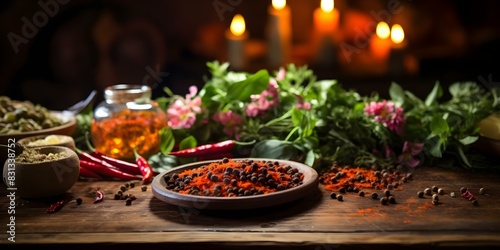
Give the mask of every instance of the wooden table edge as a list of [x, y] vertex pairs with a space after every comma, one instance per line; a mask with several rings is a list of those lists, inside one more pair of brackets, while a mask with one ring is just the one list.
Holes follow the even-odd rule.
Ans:
[[[122, 233], [68, 233], [34, 234], [25, 233], [16, 235], [16, 243], [7, 242], [6, 246], [12, 244], [33, 245], [84, 244], [199, 244], [214, 244], [244, 246], [287, 246], [358, 245], [421, 245], [444, 246], [500, 246], [500, 232], [448, 232], [444, 233], [432, 232], [372, 232], [362, 233], [354, 232], [350, 233], [342, 232], [338, 233], [322, 232], [230, 232], [209, 231], [211, 232], [144, 232]], [[2, 239], [2, 244], [6, 244]]]

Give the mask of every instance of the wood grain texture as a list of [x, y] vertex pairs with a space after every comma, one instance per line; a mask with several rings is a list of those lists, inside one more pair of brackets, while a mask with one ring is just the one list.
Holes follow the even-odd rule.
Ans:
[[[34, 200], [16, 199], [16, 243], [8, 245], [53, 244], [60, 247], [74, 247], [78, 244], [95, 244], [103, 247], [141, 244], [156, 246], [179, 246], [196, 248], [202, 246], [209, 248], [264, 246], [271, 248], [282, 247], [302, 249], [332, 249], [341, 246], [362, 247], [393, 247], [402, 245], [428, 249], [438, 247], [483, 247], [500, 246], [500, 175], [447, 170], [438, 168], [419, 168], [414, 174], [414, 179], [392, 192], [396, 198], [397, 204], [381, 205], [379, 201], [352, 193], [345, 194], [343, 202], [331, 199], [328, 191], [322, 187], [305, 198], [279, 206], [258, 209], [231, 211], [202, 211], [204, 204], [197, 204], [190, 208], [181, 208], [164, 203], [153, 196], [150, 187], [143, 193], [139, 185], [124, 192], [133, 194], [138, 198], [128, 207], [123, 200], [113, 200], [114, 193], [126, 182], [114, 181], [92, 182], [80, 181], [63, 197], [57, 197], [51, 200]], [[433, 206], [429, 195], [422, 199], [417, 197], [417, 192], [431, 186], [437, 186], [447, 191], [440, 198], [441, 204]], [[73, 200], [78, 197], [84, 198], [82, 204], [69, 203], [57, 213], [49, 214], [45, 212], [51, 203], [63, 198]], [[0, 194], [0, 222], [5, 226], [8, 222], [7, 208], [9, 204], [6, 187], [2, 186]], [[468, 200], [459, 196], [460, 187], [468, 187], [477, 198], [479, 205], [475, 206]], [[96, 187], [105, 193], [105, 201], [94, 205], [93, 200]], [[6, 230], [2, 230], [1, 244], [8, 244]], [[482, 196], [477, 192], [483, 186], [488, 192]], [[457, 194], [456, 198], [449, 197], [450, 190]], [[364, 190], [369, 194], [372, 190]]]

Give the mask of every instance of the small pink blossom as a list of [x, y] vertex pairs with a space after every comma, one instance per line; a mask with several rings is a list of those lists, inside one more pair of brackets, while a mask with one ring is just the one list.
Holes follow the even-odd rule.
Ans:
[[212, 117], [213, 120], [220, 123], [224, 126], [224, 130], [223, 131], [226, 135], [230, 136], [234, 136], [237, 139], [239, 139], [239, 132], [243, 123], [240, 115], [236, 114], [231, 110], [227, 110], [229, 111], [220, 111], [214, 114]]
[[401, 136], [403, 132], [405, 122], [404, 111], [401, 107], [395, 107], [394, 102], [384, 100], [381, 102], [372, 102], [368, 105], [365, 106], [364, 111], [367, 116], [374, 116], [374, 120], [380, 123], [385, 124], [388, 129], [393, 131], [397, 134]]
[[252, 101], [246, 108], [246, 112], [247, 116], [252, 117], [256, 117], [264, 113], [271, 108], [276, 107], [279, 103], [279, 94], [278, 89], [279, 87], [275, 79], [270, 79], [268, 87], [259, 94], [253, 95], [250, 97]]
[[419, 165], [421, 161], [416, 156], [422, 152], [424, 144], [422, 143], [415, 143], [407, 141], [405, 141], [403, 147], [402, 153], [401, 154], [398, 158], [397, 163], [398, 163], [404, 166], [415, 167]]
[[302, 96], [298, 95], [296, 95], [296, 97], [298, 101], [298, 102], [295, 106], [295, 108], [300, 109], [309, 110], [311, 109], [311, 105], [310, 102], [304, 102], [304, 98]]
[[197, 91], [198, 91], [196, 86], [191, 86], [189, 89], [190, 93], [186, 94], [185, 98], [180, 98], [174, 101], [174, 102], [167, 110], [168, 124], [171, 128], [175, 129], [184, 128], [189, 129], [196, 121], [196, 114], [201, 113], [201, 99], [198, 95], [196, 98]]
[[285, 79], [286, 73], [285, 69], [282, 67], [281, 66], [280, 70], [279, 70], [277, 75], [276, 78], [277, 81], [281, 81]]

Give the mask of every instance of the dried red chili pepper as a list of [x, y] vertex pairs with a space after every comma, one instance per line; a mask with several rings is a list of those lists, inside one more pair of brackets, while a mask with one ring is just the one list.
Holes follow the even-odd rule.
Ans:
[[92, 179], [102, 180], [103, 178], [102, 176], [96, 173], [92, 170], [84, 166], [80, 165], [80, 177]]
[[89, 155], [93, 156], [103, 161], [105, 161], [122, 171], [125, 172], [136, 175], [140, 175], [142, 174], [139, 168], [136, 164], [126, 161], [114, 158], [104, 154], [103, 153], [96, 150], [91, 144], [88, 138], [88, 136], [85, 137], [87, 137], [86, 144], [87, 142], [87, 147], [93, 152], [89, 154]]
[[232, 150], [235, 146], [236, 145], [235, 141], [231, 140], [228, 140], [220, 142], [211, 144], [207, 144], [191, 148], [178, 151], [171, 152], [168, 154], [180, 157], [193, 157], [204, 156], [204, 155], [217, 153], [228, 152]]
[[140, 169], [142, 173], [142, 180], [143, 184], [147, 184], [151, 182], [154, 176], [154, 172], [151, 166], [147, 160], [148, 159], [146, 159], [137, 153], [137, 152], [134, 148], [135, 159], [136, 157], [136, 162]]
[[54, 213], [60, 210], [64, 205], [65, 200], [61, 200], [53, 204], [47, 209], [47, 213]]
[[104, 195], [102, 191], [98, 190], [95, 191], [96, 194], [95, 199], [93, 203], [98, 203], [103, 201], [104, 197]]
[[115, 168], [108, 163], [106, 162], [95, 162], [81, 159], [80, 161], [80, 165], [91, 170], [92, 170], [97, 173], [107, 177], [114, 178], [122, 180], [132, 180], [139, 179], [139, 177], [125, 172], [123, 172]]

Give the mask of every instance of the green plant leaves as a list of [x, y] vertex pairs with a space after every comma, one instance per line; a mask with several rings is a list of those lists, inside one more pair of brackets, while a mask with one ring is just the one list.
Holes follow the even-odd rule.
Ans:
[[171, 152], [175, 145], [175, 140], [172, 131], [170, 127], [165, 127], [161, 129], [159, 134], [160, 140], [160, 152], [165, 155], [167, 155]]
[[401, 106], [404, 103], [405, 99], [405, 92], [401, 86], [394, 82], [392, 82], [390, 87], [389, 90], [389, 94], [391, 98], [397, 106]]
[[265, 70], [259, 70], [258, 72], [250, 76], [246, 79], [242, 81], [233, 83], [234, 84], [229, 85], [227, 93], [227, 99], [232, 100], [238, 100], [242, 101], [249, 100], [252, 94], [258, 94], [267, 88], [269, 84], [269, 73]]
[[284, 141], [280, 140], [273, 139], [271, 140], [264, 140], [256, 144], [252, 150], [250, 155], [251, 157], [264, 158], [278, 159], [289, 160], [297, 156], [298, 152], [291, 142]]
[[432, 105], [437, 104], [437, 100], [442, 96], [443, 92], [439, 82], [438, 83], [437, 81], [432, 90], [427, 97], [425, 101], [425, 105], [429, 107]]

